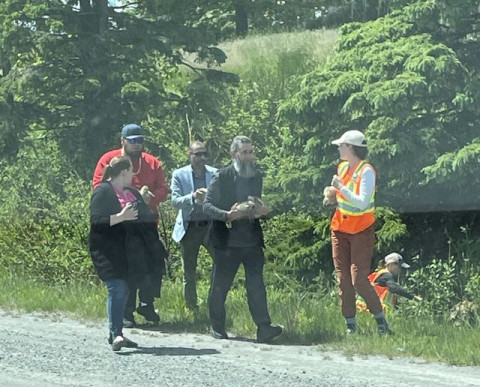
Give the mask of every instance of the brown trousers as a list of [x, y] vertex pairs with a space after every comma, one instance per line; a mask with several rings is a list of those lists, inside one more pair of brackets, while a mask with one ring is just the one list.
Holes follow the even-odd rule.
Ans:
[[339, 285], [339, 294], [341, 301], [342, 314], [346, 318], [354, 317], [356, 312], [356, 292], [364, 299], [371, 313], [376, 314], [382, 312], [382, 306], [377, 294], [368, 279], [375, 241], [375, 235], [374, 224], [362, 232], [355, 234], [349, 234], [332, 230], [332, 251], [334, 264], [337, 274], [337, 278]]

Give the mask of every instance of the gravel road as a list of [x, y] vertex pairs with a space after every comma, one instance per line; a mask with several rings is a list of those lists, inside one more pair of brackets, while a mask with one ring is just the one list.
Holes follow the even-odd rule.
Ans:
[[436, 386], [480, 386], [480, 368], [468, 367], [457, 367], [434, 363], [427, 363], [418, 359], [389, 359], [378, 356], [347, 357], [340, 352], [328, 351], [312, 346], [287, 346], [258, 344], [244, 339], [216, 340], [207, 335], [193, 334], [175, 334], [135, 329], [125, 331], [126, 335], [140, 344], [138, 349], [124, 349], [114, 354], [106, 342], [106, 322], [76, 321], [57, 315], [25, 314], [0, 310], [0, 385], [12, 387], [41, 386], [267, 386]]

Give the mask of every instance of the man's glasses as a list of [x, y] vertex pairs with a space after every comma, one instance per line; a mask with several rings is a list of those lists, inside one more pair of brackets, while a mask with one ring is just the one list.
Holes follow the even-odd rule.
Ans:
[[244, 151], [239, 151], [240, 154], [245, 155], [250, 154], [254, 154], [254, 150], [242, 150]]
[[207, 158], [208, 156], [208, 152], [204, 152], [203, 151], [199, 152], [193, 152], [191, 153], [197, 157], [203, 157]]
[[144, 142], [144, 138], [142, 137], [137, 137], [135, 138], [126, 138], [126, 140], [127, 140], [129, 144], [142, 144]]

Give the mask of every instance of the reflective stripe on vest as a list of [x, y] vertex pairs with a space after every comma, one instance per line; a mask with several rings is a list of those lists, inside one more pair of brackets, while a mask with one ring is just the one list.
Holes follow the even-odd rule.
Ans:
[[[355, 216], [360, 216], [364, 214], [374, 212], [375, 207], [374, 205], [375, 193], [374, 189], [368, 206], [365, 210], [361, 210], [356, 207], [343, 196], [339, 190], [337, 194], [338, 210], [343, 214]], [[360, 188], [361, 176], [363, 172], [363, 169], [369, 165], [364, 159], [358, 165], [351, 177], [345, 185], [349, 190], [357, 195], [359, 194]], [[339, 170], [339, 175], [342, 180], [348, 172], [348, 162], [343, 162], [339, 165], [338, 172]]]

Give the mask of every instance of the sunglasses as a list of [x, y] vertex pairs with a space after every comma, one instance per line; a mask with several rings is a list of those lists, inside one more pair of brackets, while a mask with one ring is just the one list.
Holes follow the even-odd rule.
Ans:
[[144, 138], [142, 137], [137, 137], [135, 138], [126, 138], [126, 140], [127, 140], [129, 144], [142, 144], [144, 142]]
[[208, 157], [208, 152], [193, 152], [191, 153], [197, 157]]

